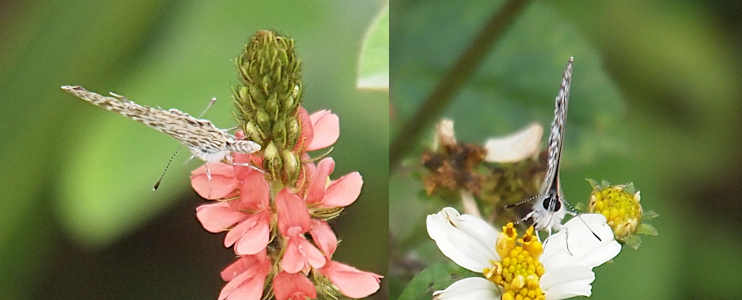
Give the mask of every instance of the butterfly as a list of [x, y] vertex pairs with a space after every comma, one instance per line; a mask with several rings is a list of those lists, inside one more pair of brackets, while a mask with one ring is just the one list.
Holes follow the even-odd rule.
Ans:
[[110, 93], [112, 97], [107, 97], [87, 90], [79, 86], [62, 86], [62, 89], [86, 101], [98, 106], [117, 113], [169, 135], [188, 147], [193, 156], [207, 162], [219, 162], [225, 160], [230, 163], [232, 162], [231, 152], [236, 152], [250, 154], [258, 151], [262, 148], [258, 143], [248, 140], [238, 138], [224, 130], [217, 128], [211, 121], [196, 118], [177, 109], [164, 110], [138, 104], [114, 93]]
[[551, 126], [551, 132], [549, 137], [547, 171], [539, 193], [533, 206], [531, 211], [522, 220], [532, 219], [535, 229], [548, 232], [550, 236], [553, 230], [558, 231], [562, 229], [562, 221], [567, 213], [574, 214], [567, 211], [565, 207], [564, 196], [560, 184], [559, 174], [560, 168], [561, 153], [563, 146], [569, 95], [572, 76], [573, 59], [571, 56], [566, 67], [558, 94], [555, 100], [555, 104], [554, 119]]

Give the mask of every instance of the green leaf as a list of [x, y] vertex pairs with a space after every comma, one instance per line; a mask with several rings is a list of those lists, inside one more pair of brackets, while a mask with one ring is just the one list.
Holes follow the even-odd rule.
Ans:
[[653, 219], [659, 216], [655, 211], [651, 210], [646, 210], [648, 211], [644, 211], [642, 215], [642, 221], [648, 221]]
[[634, 249], [635, 250], [637, 250], [641, 244], [641, 237], [637, 235], [631, 235], [620, 242], [622, 242], [627, 246], [628, 246]]
[[444, 263], [437, 263], [429, 267], [422, 271], [416, 276], [412, 280], [402, 293], [399, 300], [405, 300], [428, 299], [435, 290], [443, 290], [455, 282], [461, 279], [476, 276], [477, 274], [450, 262]]
[[361, 51], [359, 61], [357, 87], [361, 89], [389, 89], [389, 5], [387, 4], [380, 12], [368, 29]]
[[656, 228], [655, 228], [651, 225], [644, 223], [643, 223], [638, 226], [636, 231], [635, 234], [642, 234], [647, 235], [658, 236], [658, 232]]

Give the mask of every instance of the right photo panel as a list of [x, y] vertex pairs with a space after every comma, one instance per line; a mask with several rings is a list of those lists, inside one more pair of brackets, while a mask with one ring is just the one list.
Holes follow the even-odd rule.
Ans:
[[739, 13], [742, 6], [734, 1], [687, 3], [653, 0], [637, 3], [586, 1], [391, 1], [390, 5], [389, 269], [389, 299], [566, 299], [585, 296], [600, 299], [693, 299], [704, 298], [733, 299], [742, 293], [738, 275], [718, 276], [742, 267], [742, 259], [736, 258], [742, 247], [742, 203], [734, 193], [742, 187], [742, 173], [740, 165], [742, 125], [742, 24]]

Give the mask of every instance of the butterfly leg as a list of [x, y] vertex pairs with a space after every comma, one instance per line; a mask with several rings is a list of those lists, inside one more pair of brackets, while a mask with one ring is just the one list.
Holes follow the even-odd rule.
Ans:
[[225, 157], [226, 160], [228, 164], [235, 166], [241, 166], [248, 167], [257, 171], [264, 174], [266, 172], [265, 171], [255, 166], [248, 163], [242, 163], [234, 162], [234, 160], [231, 154], [231, 153]]
[[212, 181], [211, 183], [212, 177], [208, 166], [208, 162], [206, 165], [205, 163], [205, 168], [207, 177], [209, 184], [209, 195], [212, 195], [212, 189], [213, 191], [212, 185]]

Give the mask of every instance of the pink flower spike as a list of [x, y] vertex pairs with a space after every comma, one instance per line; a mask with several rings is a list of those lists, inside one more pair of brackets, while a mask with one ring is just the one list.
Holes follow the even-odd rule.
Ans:
[[329, 147], [337, 141], [340, 133], [339, 124], [339, 119], [337, 115], [333, 114], [328, 110], [321, 110], [316, 112], [310, 116], [314, 133], [314, 135], [306, 150], [308, 151], [312, 151]]
[[228, 267], [222, 273], [222, 278], [229, 281], [222, 290], [219, 296], [218, 300], [257, 300], [261, 299], [266, 278], [272, 268], [270, 262], [267, 258], [264, 251], [256, 255], [244, 256]]
[[331, 261], [324, 267], [316, 271], [331, 280], [345, 296], [352, 298], [364, 298], [374, 293], [379, 290], [380, 284], [379, 286], [381, 276], [370, 272], [361, 271], [350, 266], [335, 261]]
[[316, 245], [318, 245], [319, 249], [325, 253], [325, 257], [329, 260], [337, 249], [337, 238], [330, 226], [325, 221], [312, 219], [312, 229], [309, 231]]
[[218, 233], [226, 230], [235, 224], [249, 217], [243, 213], [230, 208], [228, 203], [222, 202], [217, 203], [204, 205], [199, 206], [196, 210], [196, 215], [198, 220], [207, 231], [214, 233]]
[[275, 200], [278, 217], [278, 227], [283, 236], [289, 236], [301, 234], [307, 232], [311, 226], [310, 221], [311, 218], [304, 202], [299, 197], [292, 193], [287, 188], [283, 188], [277, 195]]
[[[235, 176], [234, 169], [231, 165], [220, 163], [207, 163], [192, 172], [191, 176], [192, 186], [197, 193], [203, 198], [211, 200], [222, 199], [236, 191], [238, 185], [238, 181]], [[207, 167], [212, 180], [209, 180], [206, 169]]]
[[308, 181], [310, 181], [305, 200], [307, 204], [313, 204], [317, 203], [321, 201], [325, 195], [329, 176], [334, 170], [335, 163], [332, 158], [325, 158], [320, 161], [314, 171], [310, 176]]
[[274, 277], [273, 284], [273, 289], [277, 300], [295, 300], [316, 299], [317, 297], [316, 290], [314, 286], [307, 277], [300, 273], [293, 274], [282, 272]]
[[357, 172], [348, 174], [333, 182], [331, 184], [327, 189], [325, 197], [322, 200], [320, 206], [325, 207], [345, 207], [351, 204], [359, 197], [363, 183], [361, 175]]
[[270, 238], [270, 220], [271, 216], [268, 211], [264, 211], [252, 215], [248, 218], [240, 223], [227, 233], [224, 242], [225, 248], [235, 244], [235, 253], [239, 255], [247, 255], [254, 254], [266, 248]]

